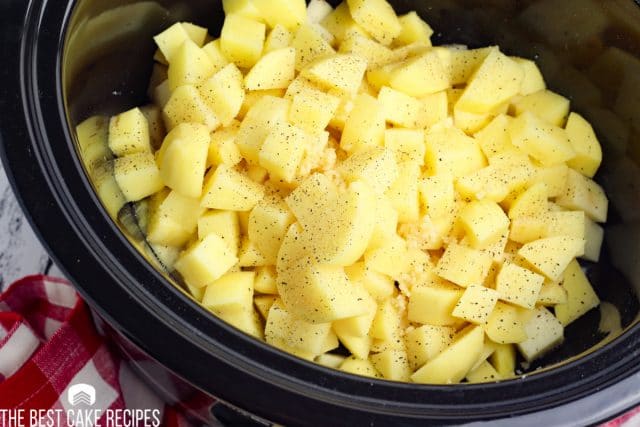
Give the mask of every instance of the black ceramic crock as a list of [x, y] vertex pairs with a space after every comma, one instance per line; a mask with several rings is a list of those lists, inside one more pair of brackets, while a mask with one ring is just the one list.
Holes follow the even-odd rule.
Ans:
[[[628, 77], [630, 65], [602, 55], [608, 47], [617, 47], [640, 62], [640, 7], [632, 0], [511, 1], [505, 0], [391, 1], [399, 13], [415, 9], [434, 26], [436, 43], [459, 43], [475, 46], [499, 44], [508, 52], [538, 60], [553, 89], [571, 98], [575, 109], [593, 120], [605, 148], [605, 164], [598, 178], [613, 201], [602, 263], [587, 267], [601, 299], [614, 303], [621, 313], [625, 331], [604, 345], [594, 346], [604, 337], [596, 333], [599, 316], [597, 309], [567, 331], [567, 343], [532, 369], [551, 366], [514, 380], [480, 385], [427, 386], [387, 382], [352, 376], [296, 359], [247, 336], [208, 314], [148, 263], [104, 211], [79, 160], [73, 130], [75, 125], [92, 114], [117, 112], [146, 102], [146, 81], [150, 75], [153, 52], [152, 35], [178, 20], [189, 20], [209, 27], [217, 35], [223, 18], [220, 1], [210, 0], [66, 0], [1, 0], [0, 7], [2, 65], [0, 69], [0, 151], [15, 192], [43, 243], [95, 312], [97, 323], [131, 362], [132, 366], [166, 398], [185, 400], [185, 413], [209, 423], [215, 414], [234, 425], [263, 420], [289, 425], [439, 425], [503, 419], [507, 426], [521, 424], [584, 425], [611, 417], [623, 409], [612, 400], [596, 413], [577, 409], [580, 402], [608, 390], [610, 396], [620, 384], [640, 387], [640, 379], [628, 385], [640, 369], [640, 328], [637, 324], [638, 302], [632, 283], [640, 283], [640, 178], [640, 78]], [[213, 404], [213, 396], [245, 413], [243, 420]], [[615, 100], [623, 90], [629, 95], [631, 108]], [[637, 400], [621, 397], [619, 401], [635, 405]], [[506, 419], [536, 413], [533, 417]]]

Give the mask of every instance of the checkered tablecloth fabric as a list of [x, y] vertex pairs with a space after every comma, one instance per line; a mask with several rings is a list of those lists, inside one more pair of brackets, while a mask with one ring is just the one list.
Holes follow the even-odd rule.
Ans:
[[[88, 309], [70, 284], [63, 280], [42, 276], [29, 276], [13, 284], [0, 297], [0, 427], [8, 427], [20, 424], [6, 420], [7, 413], [21, 413], [61, 414], [74, 409], [74, 403], [70, 397], [80, 385], [90, 384], [93, 390], [88, 394], [77, 393], [77, 399], [94, 400], [91, 404], [91, 409], [100, 411], [106, 418], [109, 411], [123, 411], [131, 415], [134, 409], [145, 409], [151, 418], [132, 424], [130, 419], [125, 425], [132, 426], [153, 425], [153, 420], [157, 419], [160, 425], [172, 427], [185, 427], [191, 424], [172, 407], [166, 405], [143, 383], [132, 372], [127, 366], [108, 346], [103, 338], [97, 332]], [[640, 408], [637, 408], [600, 427], [631, 427], [640, 426]], [[57, 424], [47, 424], [48, 418], [42, 418], [40, 425], [72, 427], [63, 415]], [[96, 425], [109, 425], [102, 418]]]

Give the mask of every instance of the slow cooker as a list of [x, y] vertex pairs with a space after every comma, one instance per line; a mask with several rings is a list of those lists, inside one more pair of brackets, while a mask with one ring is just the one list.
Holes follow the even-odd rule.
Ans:
[[593, 121], [604, 148], [606, 162], [597, 178], [610, 196], [612, 214], [608, 223], [602, 261], [585, 267], [601, 299], [618, 307], [624, 331], [613, 337], [596, 332], [600, 315], [597, 309], [568, 328], [563, 346], [532, 366], [521, 377], [497, 383], [432, 386], [396, 383], [353, 376], [297, 359], [247, 336], [209, 314], [181, 291], [153, 260], [138, 251], [135, 239], [105, 212], [78, 158], [74, 126], [92, 114], [112, 114], [145, 103], [154, 47], [151, 37], [174, 22], [186, 20], [209, 27], [212, 34], [219, 33], [223, 17], [220, 0], [67, 0], [6, 0], [0, 3], [3, 65], [0, 69], [0, 150], [7, 173], [28, 217], [48, 250], [93, 309], [98, 326], [124, 354], [139, 374], [167, 400], [183, 402], [185, 414], [205, 424], [217, 418], [231, 425], [278, 423], [288, 425], [439, 425], [486, 422], [490, 425], [588, 425], [606, 420], [640, 402], [640, 330], [636, 289], [640, 284], [640, 4], [633, 0], [490, 0], [390, 1], [400, 14], [414, 9], [435, 28], [434, 43], [476, 46], [499, 44], [506, 52], [537, 60], [552, 89], [572, 99], [572, 108]]

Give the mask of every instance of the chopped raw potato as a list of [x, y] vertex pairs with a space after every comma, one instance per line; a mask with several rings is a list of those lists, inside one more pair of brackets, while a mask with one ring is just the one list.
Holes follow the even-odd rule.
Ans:
[[[188, 292], [209, 311], [240, 330], [295, 356], [349, 373], [390, 380], [433, 384], [497, 382], [517, 375], [517, 351], [529, 362], [560, 345], [565, 327], [601, 303], [576, 258], [598, 262], [609, 205], [603, 188], [593, 180], [602, 162], [603, 151], [591, 123], [572, 111], [570, 99], [549, 90], [535, 61], [505, 55], [497, 46], [469, 49], [464, 45], [431, 46], [432, 29], [416, 11], [399, 16], [387, 0], [345, 0], [335, 8], [322, 0], [222, 0], [226, 17], [217, 40], [202, 27], [178, 22], [156, 36], [156, 62], [147, 93], [154, 103], [110, 117], [95, 116], [77, 127], [80, 155], [109, 213], [124, 222], [130, 209], [138, 219], [137, 235], [144, 235], [156, 258], [176, 274]], [[612, 126], [595, 127], [600, 133], [628, 141], [628, 130], [609, 117]], [[619, 317], [613, 316], [603, 330], [620, 330]]]

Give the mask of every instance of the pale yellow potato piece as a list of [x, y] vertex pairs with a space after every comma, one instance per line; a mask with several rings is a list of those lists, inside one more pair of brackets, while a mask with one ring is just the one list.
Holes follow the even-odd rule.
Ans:
[[580, 256], [584, 253], [585, 240], [569, 236], [558, 236], [538, 240], [525, 244], [517, 253], [522, 257], [538, 271], [542, 273], [551, 280], [559, 280], [563, 272], [568, 265], [575, 257]]
[[584, 211], [592, 220], [602, 223], [606, 222], [608, 211], [608, 200], [602, 187], [594, 181], [571, 169], [570, 168], [567, 178], [564, 189], [561, 195], [556, 198], [556, 203], [564, 208]]
[[520, 91], [520, 95], [528, 95], [546, 89], [546, 84], [540, 70], [535, 62], [524, 58], [512, 57], [512, 59], [520, 65], [524, 72], [524, 76]]
[[171, 191], [164, 197], [164, 192], [158, 193], [152, 197], [160, 199], [150, 202], [150, 213], [146, 231], [149, 242], [159, 245], [168, 246], [181, 247], [189, 241], [196, 231], [198, 220], [204, 209], [201, 207], [198, 199], [186, 197], [175, 191]]
[[564, 271], [561, 284], [567, 294], [567, 302], [555, 305], [554, 310], [556, 316], [563, 326], [566, 326], [600, 304], [600, 300], [591, 285], [589, 281], [576, 260], [573, 260]]
[[172, 92], [169, 99], [163, 108], [163, 115], [166, 128], [171, 130], [181, 124], [188, 123], [196, 123], [204, 125], [211, 131], [216, 130], [221, 124], [219, 119], [215, 113], [209, 106], [196, 87], [191, 85], [185, 85], [179, 87]]
[[314, 61], [331, 55], [336, 53], [332, 46], [324, 39], [318, 28], [308, 24], [300, 26], [293, 36], [291, 43], [291, 47], [293, 48], [295, 53], [294, 57], [295, 61], [294, 70], [298, 72], [302, 70]]
[[529, 321], [525, 324], [524, 329], [527, 336], [526, 340], [517, 344], [518, 349], [527, 361], [531, 361], [543, 355], [561, 343], [564, 338], [563, 332], [564, 332], [563, 326], [546, 308], [542, 307], [535, 310]]
[[392, 381], [408, 381], [412, 372], [408, 360], [407, 354], [405, 350], [389, 349], [380, 353], [374, 354], [369, 357], [376, 370], [382, 374], [383, 378]]
[[183, 253], [176, 262], [175, 268], [191, 286], [199, 288], [209, 285], [221, 277], [228, 271], [238, 262], [238, 258], [234, 254], [234, 252], [224, 240], [216, 234], [211, 234], [200, 241]]
[[249, 218], [248, 231], [248, 236], [267, 260], [268, 264], [275, 264], [282, 240], [287, 232], [289, 227], [294, 221], [294, 216], [282, 199], [274, 197], [268, 197], [260, 201], [252, 210]]
[[544, 281], [544, 277], [524, 268], [512, 263], [505, 263], [501, 268], [496, 278], [496, 283], [495, 288], [498, 293], [501, 300], [529, 309], [533, 309], [539, 298], [540, 291]]
[[489, 359], [491, 364], [499, 374], [502, 379], [513, 377], [515, 375], [516, 363], [516, 354], [515, 347], [510, 344], [495, 344], [494, 342], [495, 349]]
[[301, 75], [306, 78], [328, 89], [334, 89], [342, 93], [352, 95], [356, 94], [358, 90], [367, 67], [366, 60], [358, 56], [350, 54], [337, 54], [329, 57], [319, 59], [309, 64], [306, 68], [302, 70]]
[[200, 216], [197, 220], [198, 239], [202, 239], [213, 233], [217, 234], [226, 241], [231, 249], [237, 251], [240, 246], [240, 226], [237, 212], [231, 211], [208, 211]]
[[572, 147], [565, 130], [559, 127], [546, 123], [528, 111], [525, 112], [512, 121], [510, 125], [509, 131], [513, 144], [521, 150], [535, 159], [545, 166], [553, 166], [570, 160], [574, 158], [576, 154]]
[[271, 95], [262, 96], [250, 107], [241, 123], [239, 131], [235, 141], [239, 149], [244, 158], [251, 164], [259, 164], [259, 159], [260, 151], [265, 140], [274, 127], [287, 122], [290, 106], [290, 101], [282, 98]]
[[305, 22], [307, 18], [306, 2], [303, 0], [252, 0], [260, 15], [272, 29], [279, 24], [290, 30], [294, 30]]
[[390, 149], [381, 147], [376, 147], [363, 150], [351, 156], [338, 166], [339, 171], [346, 182], [362, 181], [367, 184], [375, 191], [381, 194], [387, 191], [398, 178], [399, 174], [398, 167], [393, 153]]
[[602, 149], [598, 140], [592, 127], [583, 117], [576, 113], [570, 113], [565, 129], [571, 144], [576, 154], [576, 156], [567, 163], [570, 167], [588, 177], [592, 179], [599, 168], [602, 161]]
[[245, 99], [245, 95], [242, 72], [233, 64], [229, 64], [203, 83], [199, 88], [200, 93], [202, 98], [207, 105], [214, 113], [223, 126], [229, 126], [238, 115]]
[[492, 258], [490, 254], [481, 251], [457, 244], [451, 243], [446, 249], [443, 255], [438, 262], [435, 269], [437, 275], [458, 285], [464, 287], [475, 284], [481, 284], [489, 272], [492, 262]]
[[126, 200], [131, 202], [143, 199], [163, 189], [164, 184], [154, 158], [150, 153], [138, 153], [115, 159], [113, 166], [113, 175], [117, 184]]
[[456, 305], [452, 313], [454, 317], [460, 318], [475, 324], [484, 324], [493, 310], [497, 302], [500, 295], [496, 290], [479, 285], [471, 285], [466, 288], [462, 296]]
[[204, 188], [202, 192], [203, 196], [201, 202], [201, 206], [213, 209], [240, 211], [249, 211], [264, 197], [264, 190], [263, 186], [251, 180], [246, 176], [224, 165], [220, 165], [215, 170], [210, 172], [206, 178]]
[[489, 201], [473, 201], [464, 206], [460, 212], [459, 216], [459, 220], [465, 230], [467, 237], [473, 248], [478, 249], [484, 249], [489, 246], [495, 244], [507, 231], [509, 227], [509, 220], [502, 209], [497, 203]]
[[[139, 108], [135, 108], [126, 112], [120, 114], [110, 119], [108, 129], [108, 146], [115, 156], [120, 157], [133, 154], [151, 152], [149, 124], [145, 116]], [[80, 131], [78, 131], [78, 139], [83, 141], [87, 138], [81, 138]]]
[[266, 35], [266, 28], [265, 24], [238, 14], [235, 13], [227, 15], [221, 31], [220, 42], [221, 50], [224, 56], [241, 68], [249, 68], [255, 65], [262, 55], [263, 47]]
[[171, 60], [169, 61], [168, 74], [169, 87], [172, 91], [181, 86], [186, 85], [192, 85], [197, 86], [214, 74], [216, 70], [214, 64], [210, 59], [206, 52], [195, 43], [189, 39], [184, 42], [173, 54]]
[[359, 359], [355, 357], [351, 356], [342, 363], [338, 369], [351, 374], [374, 378], [379, 378], [382, 376], [377, 371], [371, 362], [367, 359]]
[[433, 32], [432, 28], [414, 11], [399, 17], [399, 22], [401, 26], [401, 31], [394, 40], [394, 44], [399, 45], [409, 45], [416, 42], [424, 43], [430, 45]]
[[385, 0], [346, 0], [353, 20], [365, 29], [376, 40], [385, 45], [389, 45], [402, 31], [402, 27], [398, 18], [390, 4]]
[[383, 146], [386, 127], [383, 108], [378, 100], [366, 94], [360, 94], [355, 98], [352, 109], [345, 121], [340, 143], [341, 148], [349, 153], [353, 153], [368, 148]]
[[463, 294], [464, 290], [453, 285], [444, 284], [431, 286], [423, 285], [413, 286], [408, 305], [408, 319], [413, 322], [438, 326], [448, 326], [457, 324], [459, 320], [452, 316], [452, 312]]
[[411, 368], [415, 371], [451, 344], [456, 333], [456, 328], [444, 326], [423, 325], [408, 332], [405, 336], [405, 343], [407, 350], [407, 354]]
[[521, 97], [515, 99], [512, 104], [515, 115], [518, 116], [525, 112], [529, 112], [533, 114], [537, 117], [555, 126], [563, 126], [569, 114], [570, 106], [570, 101], [566, 98], [548, 90], [543, 90]]
[[527, 334], [525, 331], [524, 326], [529, 317], [526, 311], [520, 308], [500, 302], [498, 302], [488, 319], [485, 328], [487, 336], [494, 342], [500, 344], [506, 344], [524, 342], [527, 338]]

